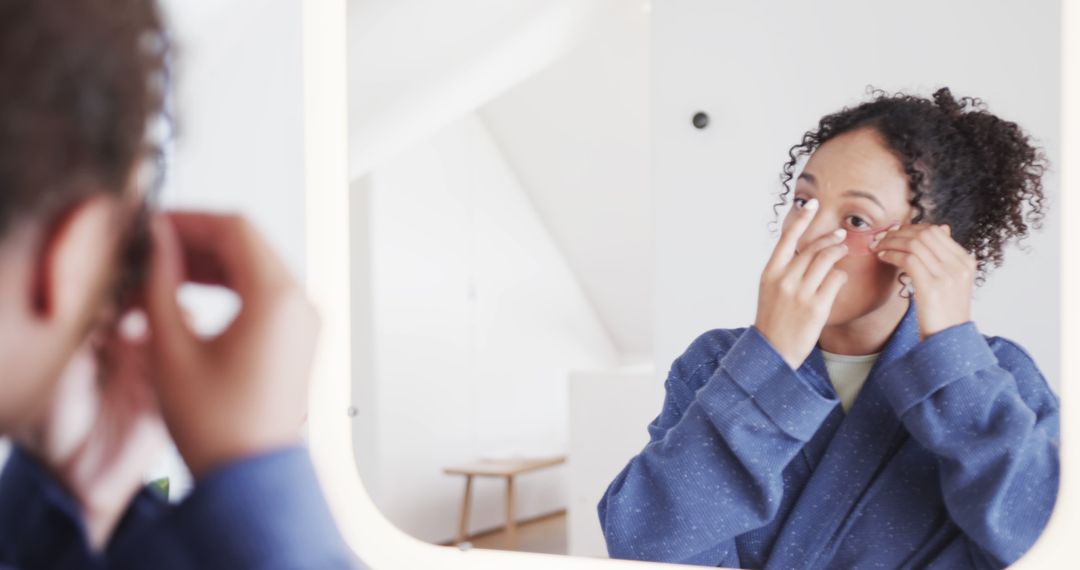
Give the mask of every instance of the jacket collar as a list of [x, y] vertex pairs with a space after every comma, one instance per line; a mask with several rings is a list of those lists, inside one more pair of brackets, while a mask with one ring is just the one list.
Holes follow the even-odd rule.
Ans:
[[[919, 342], [919, 329], [916, 314], [915, 300], [912, 298], [904, 315], [887, 341], [879, 357], [872, 368], [868, 378], [875, 376], [877, 372], [904, 355], [914, 348]], [[830, 386], [828, 373], [820, 347], [815, 346], [799, 371], [803, 372], [810, 371], [826, 384]]]

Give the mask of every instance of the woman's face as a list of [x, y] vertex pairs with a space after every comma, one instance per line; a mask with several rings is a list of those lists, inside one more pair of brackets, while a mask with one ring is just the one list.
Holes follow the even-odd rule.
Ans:
[[[841, 228], [848, 231], [849, 254], [837, 263], [836, 267], [848, 273], [848, 280], [840, 292], [830, 314], [828, 325], [844, 324], [867, 314], [882, 306], [898, 293], [897, 268], [882, 262], [864, 247], [871, 235], [896, 223], [909, 223], [912, 213], [909, 199], [908, 180], [901, 162], [889, 149], [876, 130], [861, 128], [832, 138], [813, 153], [796, 183], [793, 195], [793, 209], [800, 208], [811, 198], [817, 198], [820, 205], [817, 214], [799, 242], [800, 251], [817, 238]], [[790, 214], [784, 221], [785, 227], [790, 221]]]

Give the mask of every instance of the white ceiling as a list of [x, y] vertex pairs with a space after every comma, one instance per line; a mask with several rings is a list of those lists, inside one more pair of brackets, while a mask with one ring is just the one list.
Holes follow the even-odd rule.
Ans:
[[652, 346], [653, 258], [649, 131], [649, 18], [646, 4], [640, 0], [378, 0], [351, 0], [349, 4], [350, 94], [350, 172], [355, 178], [463, 115], [477, 110], [533, 201], [535, 207], [621, 352], [631, 361], [647, 359]]
[[478, 0], [350, 0], [348, 5], [349, 83], [351, 176], [355, 178], [414, 143], [425, 138], [547, 66], [586, 39], [606, 10], [606, 6], [618, 0]]

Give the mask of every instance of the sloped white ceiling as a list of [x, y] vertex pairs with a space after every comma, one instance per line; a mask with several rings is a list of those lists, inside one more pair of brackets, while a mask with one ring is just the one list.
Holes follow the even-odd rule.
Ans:
[[552, 63], [584, 40], [614, 0], [351, 0], [348, 6], [349, 82], [351, 175], [355, 179], [380, 163], [470, 112]]

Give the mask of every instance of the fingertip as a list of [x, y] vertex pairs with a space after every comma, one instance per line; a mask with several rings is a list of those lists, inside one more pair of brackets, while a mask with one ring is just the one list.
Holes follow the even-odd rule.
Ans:
[[803, 207], [803, 211], [812, 212], [816, 211], [819, 207], [819, 202], [816, 198], [812, 198], [805, 203]]
[[121, 338], [126, 341], [132, 343], [141, 343], [145, 341], [148, 335], [149, 327], [146, 313], [138, 309], [132, 309], [123, 315], [120, 320], [118, 326], [118, 331]]
[[162, 255], [166, 258], [175, 251], [176, 245], [176, 240], [175, 231], [167, 216], [163, 214], [155, 214], [150, 221], [150, 231], [152, 239], [152, 246], [154, 253], [152, 261], [160, 263], [163, 260]]
[[152, 254], [149, 265], [150, 269], [148, 279], [148, 304], [159, 304], [163, 294], [175, 294], [174, 290], [179, 280], [179, 271], [177, 267], [179, 255], [174, 232], [166, 217], [160, 214], [154, 216], [150, 222], [150, 227], [152, 239]]

